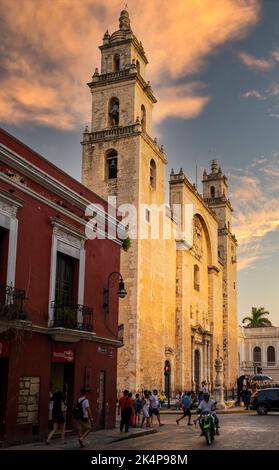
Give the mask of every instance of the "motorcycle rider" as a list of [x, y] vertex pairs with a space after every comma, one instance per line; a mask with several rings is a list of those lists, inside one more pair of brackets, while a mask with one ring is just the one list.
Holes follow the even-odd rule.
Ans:
[[[199, 419], [202, 414], [206, 412], [210, 412], [214, 417], [215, 419], [216, 431], [216, 435], [219, 435], [219, 420], [215, 411], [216, 406], [216, 402], [214, 400], [210, 399], [210, 394], [208, 393], [204, 393], [204, 397], [202, 401], [200, 403], [198, 407], [197, 412], [199, 416], [194, 422], [196, 423]], [[200, 424], [201, 431], [202, 431], [201, 435], [203, 435], [203, 430]]]

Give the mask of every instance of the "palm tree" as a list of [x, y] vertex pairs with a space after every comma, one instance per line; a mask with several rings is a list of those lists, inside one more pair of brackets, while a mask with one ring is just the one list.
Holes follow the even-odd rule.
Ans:
[[264, 307], [259, 308], [253, 307], [252, 308], [252, 316], [250, 317], [245, 317], [242, 321], [242, 323], [249, 322], [249, 323], [245, 326], [250, 328], [263, 327], [272, 326], [272, 325], [271, 321], [267, 318], [263, 317], [265, 315], [269, 315], [269, 312], [264, 309]]

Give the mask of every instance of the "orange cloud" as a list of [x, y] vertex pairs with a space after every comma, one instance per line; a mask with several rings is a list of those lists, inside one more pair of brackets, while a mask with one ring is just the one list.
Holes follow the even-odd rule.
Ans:
[[[0, 49], [2, 75], [0, 81], [0, 115], [0, 119], [5, 122], [20, 123], [32, 122], [48, 124], [58, 128], [67, 129], [79, 128], [82, 124], [89, 121], [90, 109], [90, 95], [85, 84], [90, 78], [94, 69], [100, 62], [99, 46], [107, 26], [111, 32], [117, 29], [120, 6], [119, 0], [54, 0], [0, 0], [2, 35]], [[166, 0], [141, 1], [131, 0], [129, 5], [132, 27], [136, 35], [143, 41], [150, 63], [148, 69], [155, 93], [159, 86], [164, 86], [168, 97], [160, 93], [162, 101], [157, 104], [157, 119], [163, 119], [169, 116], [180, 115], [184, 118], [196, 117], [203, 109], [210, 98], [196, 94], [184, 94], [181, 87], [175, 92], [175, 83], [179, 77], [197, 73], [216, 49], [226, 42], [244, 37], [252, 26], [258, 21], [260, 13], [260, 0], [197, 0], [193, 1], [177, 0], [174, 4]]]
[[245, 65], [250, 68], [257, 70], [265, 71], [270, 70], [274, 67], [274, 62], [272, 58], [268, 59], [260, 58], [256, 58], [249, 54], [248, 53], [240, 52], [238, 56], [243, 63]]

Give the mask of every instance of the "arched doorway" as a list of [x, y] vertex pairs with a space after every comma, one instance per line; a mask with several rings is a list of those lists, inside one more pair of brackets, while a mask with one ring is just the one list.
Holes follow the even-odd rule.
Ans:
[[200, 383], [201, 382], [200, 377], [200, 352], [197, 348], [194, 352], [194, 379], [196, 392], [198, 395]]

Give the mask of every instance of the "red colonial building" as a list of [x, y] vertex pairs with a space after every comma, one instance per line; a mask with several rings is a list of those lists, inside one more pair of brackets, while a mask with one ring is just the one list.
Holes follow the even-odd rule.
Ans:
[[[45, 438], [48, 430], [50, 389], [64, 392], [67, 400], [67, 428], [72, 429], [72, 410], [74, 400], [78, 397], [80, 388], [86, 387], [93, 414], [95, 429], [115, 426], [117, 348], [123, 346], [118, 324], [118, 297], [126, 294], [119, 274], [121, 241], [115, 237], [106, 238], [104, 234], [107, 222], [119, 228], [119, 221], [108, 213], [108, 203], [5, 131], [0, 129], [0, 442], [7, 444]], [[96, 239], [87, 239], [85, 227], [90, 217], [85, 215], [89, 204], [93, 215], [96, 204], [104, 208], [95, 209], [104, 221], [95, 228]]]

